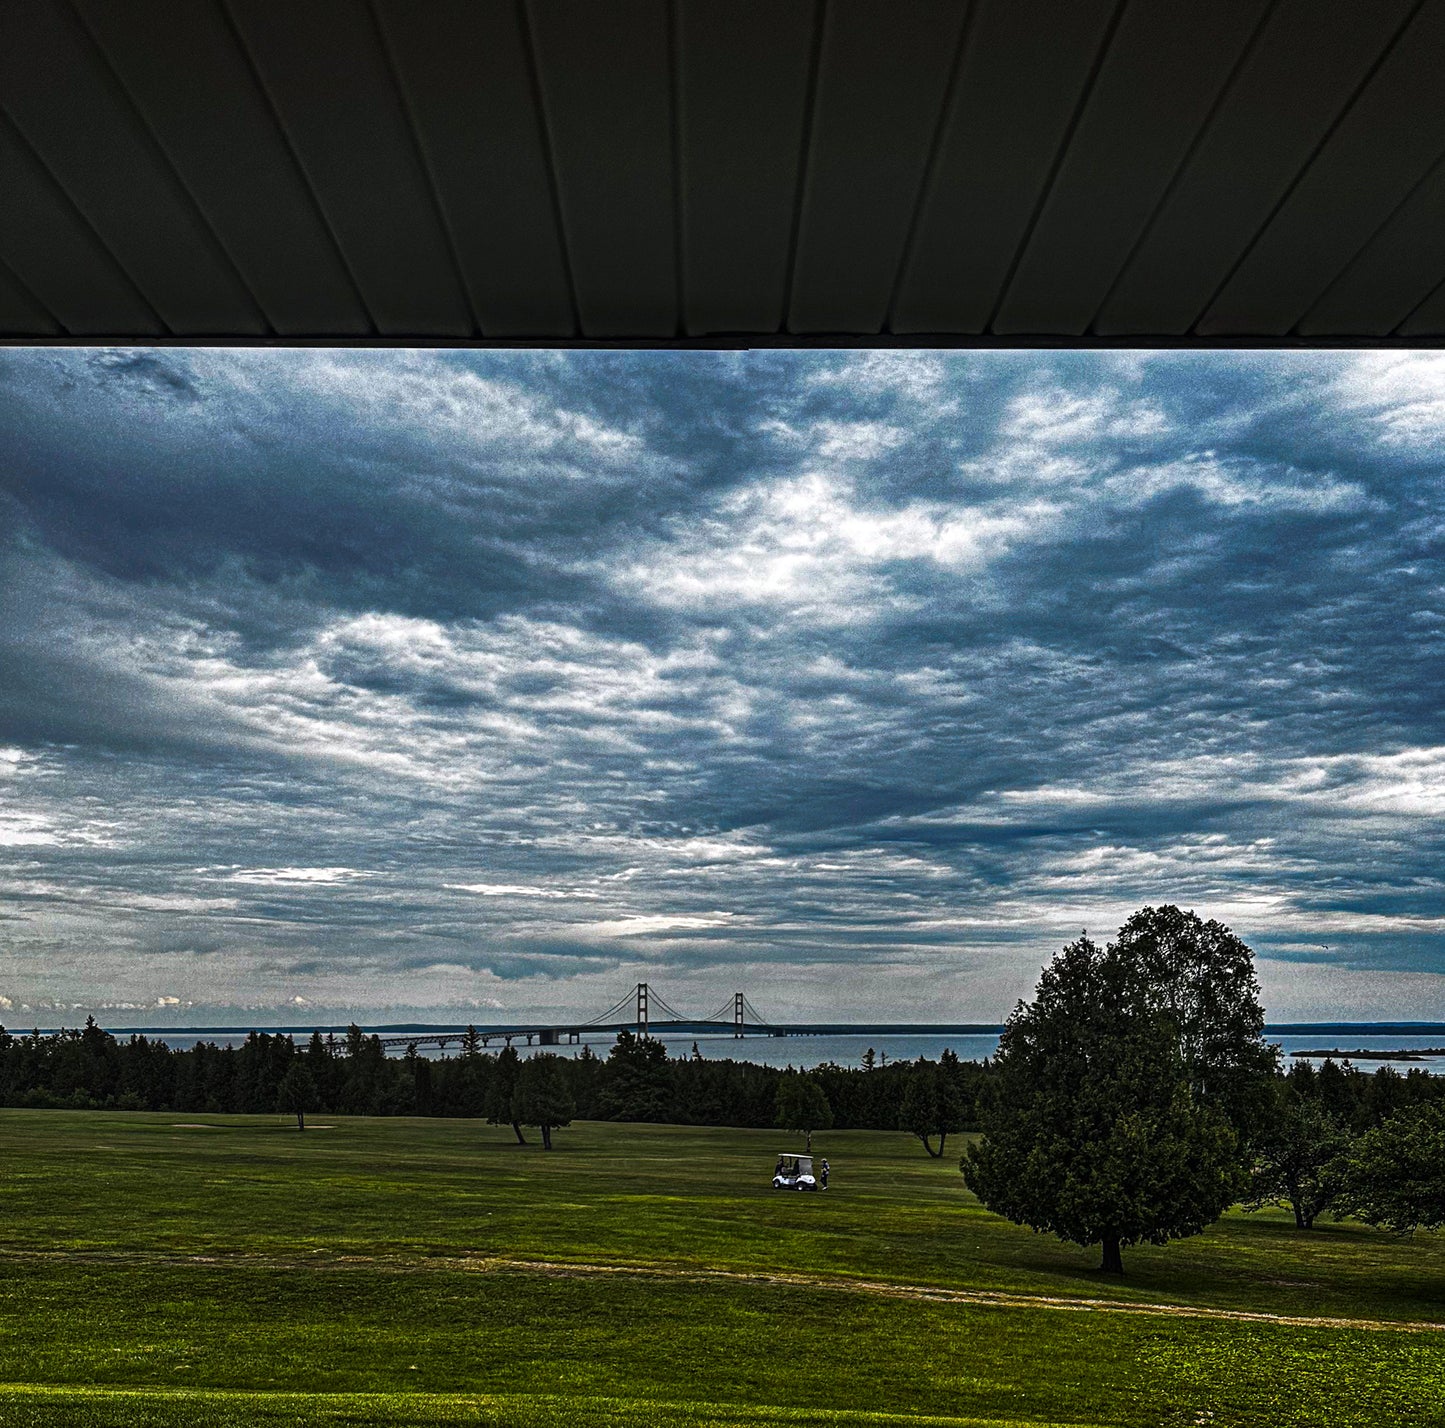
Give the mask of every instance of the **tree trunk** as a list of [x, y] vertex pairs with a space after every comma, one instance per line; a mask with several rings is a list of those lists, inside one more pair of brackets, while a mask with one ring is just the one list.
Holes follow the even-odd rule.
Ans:
[[519, 1123], [515, 1121], [511, 1123], [518, 1143], [523, 1145], [527, 1144]]
[[1120, 1240], [1116, 1237], [1103, 1239], [1102, 1244], [1102, 1259], [1100, 1270], [1105, 1273], [1123, 1275], [1123, 1269]]
[[298, 1130], [303, 1131], [305, 1130], [304, 1118], [304, 1110], [298, 1108], [297, 1112], [298, 1126]]
[[552, 1149], [551, 1133], [551, 1127], [545, 1124], [540, 1127], [543, 1142], [544, 1150], [549, 1151]]
[[811, 1130], [805, 1131], [806, 1141], [806, 1153], [811, 1153]]
[[940, 1132], [939, 1137], [939, 1146], [937, 1158], [943, 1158], [946, 1140], [946, 1132]]
[[1309, 1225], [1301, 1204], [1296, 1200], [1292, 1205], [1296, 1225], [1297, 1229], [1308, 1229]]

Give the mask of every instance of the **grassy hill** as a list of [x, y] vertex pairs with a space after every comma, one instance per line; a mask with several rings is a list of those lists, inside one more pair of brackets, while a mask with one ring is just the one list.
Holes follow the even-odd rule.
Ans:
[[1298, 1232], [1285, 1214], [1231, 1215], [1203, 1236], [1168, 1247], [1126, 1251], [1127, 1279], [1111, 1283], [1092, 1271], [1098, 1255], [1031, 1234], [984, 1213], [963, 1187], [955, 1155], [932, 1161], [905, 1135], [829, 1132], [814, 1144], [834, 1165], [826, 1195], [774, 1193], [768, 1179], [784, 1137], [774, 1132], [584, 1123], [559, 1133], [553, 1154], [478, 1122], [329, 1118], [303, 1135], [283, 1119], [158, 1114], [0, 1111], [0, 1421], [10, 1425], [413, 1424], [867, 1424], [1354, 1425], [1445, 1424], [1445, 1331], [1422, 1326], [1445, 1323], [1445, 1235], [1402, 1241], [1351, 1223]]

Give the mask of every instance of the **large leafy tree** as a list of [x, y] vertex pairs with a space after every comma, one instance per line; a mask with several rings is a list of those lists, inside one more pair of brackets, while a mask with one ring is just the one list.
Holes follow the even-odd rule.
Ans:
[[1065, 947], [1042, 974], [1034, 1002], [1017, 1007], [1001, 1040], [992, 1092], [983, 1112], [984, 1139], [961, 1162], [968, 1184], [987, 1207], [1013, 1220], [1076, 1243], [1102, 1245], [1102, 1270], [1122, 1274], [1122, 1248], [1134, 1243], [1159, 1243], [1200, 1232], [1234, 1200], [1243, 1178], [1236, 1116], [1262, 1093], [1251, 1083], [1273, 1066], [1273, 1053], [1258, 1039], [1263, 1021], [1248, 950], [1223, 928], [1168, 907], [1142, 910], [1126, 923], [1118, 941], [1102, 949], [1085, 936]]
[[1343, 1185], [1337, 1199], [1336, 1210], [1404, 1235], [1419, 1229], [1445, 1229], [1445, 1102], [1400, 1111], [1356, 1139], [1343, 1161]]
[[1246, 1149], [1249, 1130], [1264, 1120], [1271, 1106], [1275, 1051], [1263, 1041], [1264, 1015], [1251, 949], [1226, 926], [1171, 905], [1143, 908], [1129, 917], [1109, 950], [1128, 978], [1127, 997], [1129, 1005], [1155, 1012], [1171, 1029], [1192, 1095], [1201, 1102], [1221, 1109], [1241, 1136], [1241, 1151]]

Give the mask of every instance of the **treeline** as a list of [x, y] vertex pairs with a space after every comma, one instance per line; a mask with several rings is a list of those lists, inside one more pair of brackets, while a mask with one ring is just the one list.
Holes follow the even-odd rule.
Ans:
[[[50, 1035], [0, 1033], [0, 1104], [7, 1107], [138, 1110], [199, 1114], [294, 1112], [300, 1084], [301, 1110], [326, 1114], [486, 1117], [498, 1123], [538, 1124], [513, 1110], [521, 1061], [515, 1053], [488, 1053], [472, 1032], [458, 1055], [429, 1060], [413, 1053], [388, 1058], [378, 1038], [352, 1026], [344, 1036], [315, 1034], [299, 1048], [290, 1036], [255, 1032], [235, 1048], [202, 1042], [185, 1050], [140, 1035], [120, 1040], [91, 1022], [83, 1028]], [[735, 1059], [669, 1058], [662, 1043], [623, 1032], [605, 1059], [585, 1047], [577, 1057], [541, 1056], [555, 1082], [549, 1095], [564, 1098], [575, 1118], [764, 1128], [776, 1125], [784, 1070]], [[978, 1128], [980, 1100], [996, 1071], [993, 1061], [963, 1062], [947, 1051], [939, 1061], [896, 1062], [853, 1068], [824, 1063], [805, 1076], [822, 1093], [824, 1121], [812, 1128], [908, 1130], [934, 1155], [942, 1155], [946, 1135]], [[1445, 1101], [1445, 1079], [1414, 1068], [1403, 1075], [1385, 1066], [1372, 1072], [1328, 1060], [1319, 1068], [1300, 1062], [1276, 1078], [1269, 1134], [1260, 1138], [1275, 1145], [1360, 1135], [1401, 1110]]]
[[[521, 1069], [535, 1062], [548, 1068], [548, 1100], [571, 1110], [550, 1110], [554, 1127], [571, 1118], [768, 1128], [777, 1124], [779, 1087], [787, 1071], [733, 1059], [670, 1058], [661, 1042], [622, 1032], [604, 1060], [587, 1047], [574, 1057], [539, 1054], [522, 1061], [514, 1050], [488, 1054], [470, 1032], [460, 1054], [429, 1060], [410, 1051], [403, 1057], [387, 1057], [378, 1037], [352, 1026], [344, 1036], [315, 1034], [301, 1047], [288, 1035], [253, 1032], [237, 1047], [201, 1043], [183, 1050], [141, 1035], [119, 1040], [90, 1020], [84, 1028], [47, 1035], [0, 1032], [0, 1104], [7, 1107], [136, 1110], [200, 1114], [264, 1114], [278, 1110], [379, 1116], [404, 1115], [487, 1118], [496, 1123], [540, 1124], [528, 1105], [514, 1106]], [[898, 1062], [861, 1068], [822, 1064], [807, 1074], [825, 1101], [824, 1124], [843, 1129], [913, 1129], [935, 1155], [943, 1153], [938, 1137], [973, 1127], [988, 1063], [964, 1063], [946, 1051], [941, 1062]]]

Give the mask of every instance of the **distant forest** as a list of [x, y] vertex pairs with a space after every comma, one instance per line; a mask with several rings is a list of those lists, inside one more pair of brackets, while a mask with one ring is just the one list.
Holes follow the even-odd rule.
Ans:
[[[386, 1056], [379, 1040], [352, 1026], [344, 1036], [314, 1034], [301, 1048], [288, 1035], [254, 1032], [238, 1047], [202, 1043], [183, 1051], [139, 1035], [121, 1041], [90, 1021], [84, 1028], [50, 1035], [0, 1033], [0, 1106], [23, 1108], [143, 1110], [195, 1114], [295, 1112], [297, 1076], [306, 1087], [304, 1110], [323, 1114], [400, 1115], [486, 1118], [498, 1124], [537, 1124], [515, 1100], [522, 1065], [515, 1052], [487, 1053], [473, 1034], [458, 1055], [435, 1059]], [[568, 1112], [576, 1118], [770, 1128], [778, 1123], [779, 1087], [790, 1072], [741, 1060], [668, 1057], [662, 1043], [623, 1032], [605, 1059], [586, 1048], [577, 1057], [539, 1055]], [[940, 1061], [893, 1062], [857, 1068], [822, 1063], [805, 1076], [825, 1100], [816, 1128], [905, 1130], [917, 1135], [934, 1155], [943, 1153], [932, 1138], [979, 1127], [979, 1106], [993, 1076], [993, 1062], [962, 1062], [947, 1052]], [[1358, 1133], [1411, 1106], [1445, 1101], [1445, 1079], [1414, 1069], [1403, 1075], [1384, 1067], [1370, 1073], [1328, 1060], [1320, 1070], [1299, 1062], [1278, 1077], [1280, 1095], [1316, 1102], [1338, 1124]], [[547, 1114], [554, 1125], [566, 1125], [568, 1114]]]

